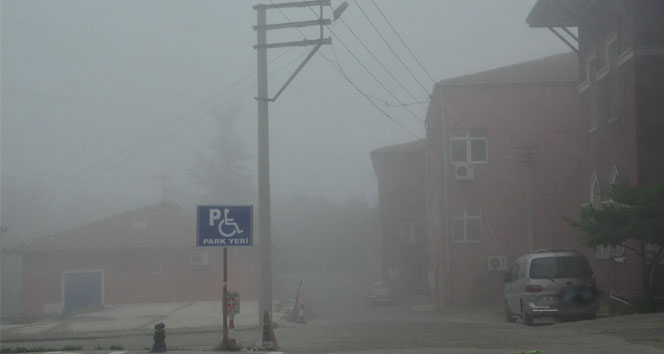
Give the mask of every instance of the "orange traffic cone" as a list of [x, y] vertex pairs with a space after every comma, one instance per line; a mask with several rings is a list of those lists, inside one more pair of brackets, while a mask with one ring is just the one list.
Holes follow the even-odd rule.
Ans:
[[300, 323], [306, 323], [304, 315], [305, 315], [304, 310], [304, 304], [301, 304], [297, 317], [295, 322]]

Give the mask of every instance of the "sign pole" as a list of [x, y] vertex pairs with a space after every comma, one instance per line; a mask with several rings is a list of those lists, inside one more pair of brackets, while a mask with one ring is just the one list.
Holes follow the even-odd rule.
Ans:
[[[221, 344], [224, 349], [228, 348], [235, 345], [235, 341], [228, 338], [229, 295], [228, 286], [228, 247], [248, 246], [252, 246], [253, 209], [251, 205], [197, 205], [197, 247], [219, 246], [223, 247], [223, 258], [222, 311], [222, 320], [223, 340]], [[238, 297], [234, 296], [234, 301], [237, 302]]]
[[224, 349], [228, 349], [228, 330], [227, 315], [228, 317], [227, 308], [228, 297], [227, 290], [228, 286], [227, 269], [228, 269], [227, 264], [227, 247], [223, 247], [223, 293], [222, 297], [223, 307], [222, 314], [223, 312], [223, 341], [222, 346]]

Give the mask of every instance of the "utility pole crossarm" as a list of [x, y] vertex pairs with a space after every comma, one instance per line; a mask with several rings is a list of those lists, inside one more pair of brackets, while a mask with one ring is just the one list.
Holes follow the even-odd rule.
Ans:
[[292, 8], [297, 7], [325, 6], [331, 6], [331, 0], [316, 0], [314, 1], [303, 1], [284, 3], [279, 3], [268, 5], [262, 4], [253, 6], [254, 10], [258, 8], [273, 9]]
[[316, 19], [318, 20], [301, 21], [284, 23], [261, 25], [263, 26], [253, 26], [254, 31], [261, 29], [268, 30], [281, 29], [294, 28], [298, 28], [310, 26], [326, 26], [331, 24], [331, 19]]
[[332, 42], [331, 38], [329, 37], [327, 38], [311, 40], [305, 40], [289, 42], [285, 42], [268, 44], [261, 44], [253, 46], [255, 50], [256, 49], [260, 49], [265, 48], [267, 49], [272, 48], [286, 47], [295, 46], [320, 45], [331, 44]]

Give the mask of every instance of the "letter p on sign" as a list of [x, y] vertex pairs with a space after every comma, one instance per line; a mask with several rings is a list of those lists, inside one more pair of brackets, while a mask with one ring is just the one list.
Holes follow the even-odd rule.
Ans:
[[215, 221], [221, 219], [221, 211], [220, 209], [216, 209], [213, 208], [209, 209], [209, 224], [210, 226], [214, 226]]

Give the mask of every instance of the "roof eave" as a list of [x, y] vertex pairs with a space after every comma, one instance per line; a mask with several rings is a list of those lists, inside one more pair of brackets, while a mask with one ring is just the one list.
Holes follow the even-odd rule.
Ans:
[[543, 28], [574, 27], [578, 27], [578, 16], [575, 12], [579, 12], [578, 4], [578, 0], [538, 0], [535, 4], [526, 18], [526, 22], [530, 27], [537, 28]]
[[440, 87], [447, 87], [470, 86], [489, 86], [512, 85], [560, 85], [571, 84], [578, 85], [578, 79], [570, 79], [568, 80], [526, 80], [520, 81], [516, 80], [512, 81], [451, 81], [447, 82], [443, 81], [439, 82]]

